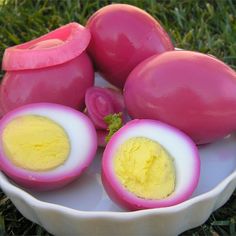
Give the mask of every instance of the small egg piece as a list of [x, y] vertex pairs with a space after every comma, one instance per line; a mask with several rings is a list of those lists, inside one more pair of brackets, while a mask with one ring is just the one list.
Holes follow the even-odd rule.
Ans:
[[80, 112], [71, 108], [62, 105], [46, 103], [37, 103], [26, 105], [16, 109], [6, 114], [0, 121], [0, 169], [13, 180], [18, 184], [25, 187], [39, 191], [44, 191], [62, 187], [79, 177], [92, 161], [95, 155], [97, 146], [97, 140], [95, 128], [90, 120], [87, 116]]
[[143, 119], [137, 119], [129, 122], [113, 135], [106, 147], [103, 155], [102, 164], [102, 181], [106, 191], [112, 200], [122, 207], [129, 210], [135, 210], [166, 207], [178, 204], [190, 198], [197, 186], [200, 174], [200, 160], [197, 147], [191, 139], [185, 134], [173, 127], [155, 120]]

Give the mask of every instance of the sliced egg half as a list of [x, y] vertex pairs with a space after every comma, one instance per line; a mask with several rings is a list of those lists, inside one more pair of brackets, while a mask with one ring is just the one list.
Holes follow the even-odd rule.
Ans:
[[178, 204], [190, 198], [197, 186], [200, 174], [200, 160], [197, 147], [189, 137], [175, 128], [158, 121], [145, 119], [141, 120], [133, 120], [129, 122], [113, 135], [106, 147], [103, 155], [102, 164], [102, 180], [104, 187], [111, 199], [122, 207], [131, 210], [166, 207]]
[[46, 103], [37, 103], [24, 106], [7, 113], [0, 121], [0, 167], [2, 171], [17, 183], [25, 187], [41, 191], [49, 190], [61, 187], [76, 179], [89, 165], [92, 161], [95, 155], [97, 146], [97, 140], [95, 128], [89, 118], [82, 113], [71, 108], [61, 105]]

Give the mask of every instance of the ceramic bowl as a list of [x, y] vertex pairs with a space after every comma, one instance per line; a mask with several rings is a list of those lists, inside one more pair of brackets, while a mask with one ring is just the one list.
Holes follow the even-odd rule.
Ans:
[[[156, 235], [177, 235], [191, 228], [197, 227], [206, 221], [212, 212], [223, 205], [230, 198], [236, 187], [236, 135], [232, 134], [211, 144], [199, 146], [199, 150], [201, 159], [201, 174], [200, 181], [196, 190], [190, 199], [180, 204], [171, 207], [127, 212], [115, 205], [108, 197], [103, 188], [100, 177], [100, 166], [102, 149], [98, 150], [96, 158], [88, 170], [78, 180], [63, 188], [55, 191], [41, 193], [29, 191], [18, 186], [10, 180], [0, 171], [0, 186], [5, 193], [24, 216], [30, 220], [40, 225], [53, 235], [92, 235], [96, 236], [121, 235]], [[97, 83], [105, 85], [98, 76], [96, 79]]]

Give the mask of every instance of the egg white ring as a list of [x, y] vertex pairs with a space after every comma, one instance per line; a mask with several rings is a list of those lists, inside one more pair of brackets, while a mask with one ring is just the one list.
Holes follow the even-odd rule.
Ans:
[[[36, 103], [34, 104], [26, 105], [10, 112], [5, 115], [0, 122], [0, 146], [1, 144], [0, 153], [0, 165], [3, 171], [7, 173], [10, 172], [10, 175], [13, 176], [25, 179], [30, 179], [33, 181], [51, 182], [60, 181], [60, 179], [69, 178], [77, 175], [85, 169], [91, 162], [96, 153], [97, 143], [96, 132], [94, 127], [88, 117], [82, 113], [71, 108], [62, 105], [47, 103]], [[60, 125], [64, 130], [67, 133], [70, 144], [70, 152], [66, 162], [52, 170], [44, 171], [34, 171], [28, 170], [15, 166], [8, 158], [3, 151], [2, 134], [4, 129], [9, 122], [13, 119], [20, 116], [24, 116], [27, 115], [36, 115], [43, 116], [52, 120]]]
[[[200, 157], [196, 146], [189, 137], [177, 129], [161, 122], [147, 119], [140, 120], [136, 119], [131, 121], [114, 134], [107, 146], [104, 153], [102, 162], [103, 174], [112, 187], [116, 194], [121, 196], [123, 202], [126, 202], [126, 205], [135, 204], [139, 208], [147, 208], [164, 207], [174, 205], [184, 201], [190, 197], [197, 186], [200, 174]], [[174, 192], [166, 198], [159, 200], [152, 200], [140, 198], [126, 189], [118, 179], [115, 173], [114, 166], [114, 159], [117, 149], [126, 141], [133, 137], [145, 137], [153, 140], [161, 144], [173, 158], [176, 172], [176, 184]], [[177, 162], [176, 159], [180, 159]]]

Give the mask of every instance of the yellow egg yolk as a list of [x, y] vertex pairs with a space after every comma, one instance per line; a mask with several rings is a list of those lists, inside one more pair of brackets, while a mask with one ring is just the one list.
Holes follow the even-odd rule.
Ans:
[[135, 137], [129, 139], [120, 146], [115, 155], [114, 166], [115, 172], [119, 180], [123, 185], [127, 189], [138, 197], [146, 199], [162, 199], [167, 197], [174, 191], [175, 187], [175, 169], [174, 165], [173, 160], [164, 148], [157, 142], [147, 138], [141, 137]]
[[45, 171], [56, 168], [64, 163], [68, 157], [70, 150], [70, 144], [69, 139], [66, 133], [63, 128], [52, 120], [42, 116], [34, 115], [24, 115], [26, 116], [21, 116], [14, 119], [7, 124], [3, 131], [2, 142], [3, 140], [3, 148], [6, 155], [10, 160], [14, 164], [19, 167], [30, 170], [35, 171]]

